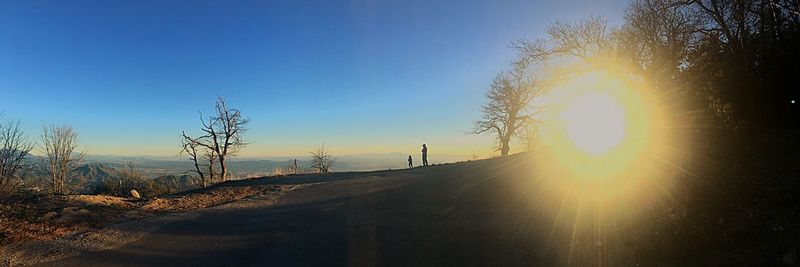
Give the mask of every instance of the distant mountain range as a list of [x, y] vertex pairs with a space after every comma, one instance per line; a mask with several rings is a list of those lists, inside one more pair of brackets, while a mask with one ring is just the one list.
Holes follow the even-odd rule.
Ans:
[[[157, 183], [167, 185], [181, 191], [200, 187], [201, 183], [198, 177], [192, 175], [193, 164], [190, 160], [174, 157], [138, 156], [87, 155], [84, 159], [84, 164], [77, 168], [75, 178], [68, 183], [79, 192], [90, 192], [102, 184], [110, 182], [114, 183], [123, 180], [129, 163], [133, 165], [135, 171]], [[307, 169], [310, 165], [311, 156], [289, 157], [251, 157], [233, 158], [228, 162], [232, 178], [256, 177], [272, 175], [277, 168], [287, 168], [295, 158], [299, 167]], [[408, 155], [400, 153], [376, 153], [372, 154], [346, 155], [336, 157], [335, 171], [360, 171], [394, 169], [406, 168]], [[443, 155], [431, 155], [429, 161], [433, 164], [468, 160], [467, 156]], [[26, 183], [33, 185], [49, 185], [42, 172], [31, 177]], [[41, 162], [41, 157], [32, 156], [27, 159], [32, 163]], [[418, 155], [413, 156], [416, 165], [420, 160]]]
[[[118, 169], [123, 168], [130, 162], [138, 170], [151, 177], [155, 177], [169, 175], [182, 174], [193, 169], [191, 160], [174, 157], [142, 156], [86, 155], [85, 161], [89, 163], [101, 163], [109, 167]], [[229, 168], [233, 176], [264, 176], [272, 174], [276, 168], [286, 168], [292, 160], [297, 159], [300, 168], [310, 167], [310, 155], [294, 157], [290, 156], [276, 157], [235, 157], [230, 159]], [[408, 154], [398, 153], [373, 153], [371, 154], [363, 154], [336, 156], [337, 161], [334, 167], [334, 171], [361, 171], [406, 168]], [[430, 163], [444, 163], [462, 161], [472, 159], [466, 156], [439, 154], [432, 154], [429, 158]], [[412, 155], [416, 164], [420, 162], [419, 155]]]

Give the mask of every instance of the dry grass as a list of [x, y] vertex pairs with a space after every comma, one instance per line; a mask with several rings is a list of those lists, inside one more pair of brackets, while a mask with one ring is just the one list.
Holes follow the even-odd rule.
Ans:
[[68, 233], [87, 228], [99, 228], [120, 218], [126, 211], [134, 209], [136, 205], [130, 201], [121, 198], [108, 196], [95, 196], [75, 195], [73, 196], [29, 196], [12, 199], [0, 205], [3, 211], [0, 215], [0, 244], [7, 244], [27, 240], [46, 240]]
[[142, 206], [142, 210], [150, 212], [173, 211], [183, 211], [220, 205], [247, 198], [261, 196], [282, 191], [288, 189], [286, 186], [270, 186], [262, 185], [260, 186], [247, 186], [225, 187], [216, 188], [212, 190], [200, 190], [196, 192], [164, 198], [155, 198]]
[[293, 190], [294, 186], [256, 185], [252, 186], [223, 186], [191, 191], [186, 193], [145, 200], [141, 200], [102, 195], [43, 196], [39, 195], [22, 196], [7, 200], [0, 204], [0, 246], [30, 240], [50, 240], [67, 234], [101, 228], [116, 223], [133, 219], [137, 219], [161, 213], [184, 211], [221, 205], [243, 199], [252, 198]]

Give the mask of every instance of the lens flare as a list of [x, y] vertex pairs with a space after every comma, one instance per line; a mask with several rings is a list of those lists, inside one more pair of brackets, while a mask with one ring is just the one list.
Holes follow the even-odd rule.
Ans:
[[565, 122], [566, 133], [576, 147], [584, 150], [593, 155], [599, 155], [608, 151], [622, 142], [625, 135], [625, 125], [624, 110], [622, 106], [606, 92], [604, 93], [592, 92], [578, 96], [570, 102], [568, 108], [560, 115]]
[[661, 220], [665, 218], [649, 218], [648, 212], [664, 202], [672, 201], [680, 186], [675, 178], [685, 171], [679, 166], [687, 161], [687, 140], [675, 120], [680, 107], [667, 106], [665, 99], [671, 88], [661, 88], [658, 94], [630, 72], [612, 65], [582, 74], [553, 89], [538, 103], [547, 113], [538, 118], [538, 149], [530, 154], [532, 180], [536, 182], [535, 192], [530, 195], [531, 203], [541, 206], [552, 221], [547, 245], [561, 249], [566, 264], [581, 265], [585, 262], [613, 262], [614, 257], [621, 257], [630, 251], [624, 244], [631, 228], [642, 229], [647, 220]]
[[614, 184], [621, 179], [645, 173], [649, 165], [643, 161], [643, 154], [658, 150], [661, 145], [662, 133], [658, 132], [656, 127], [661, 120], [652, 105], [648, 105], [651, 101], [644, 92], [647, 88], [633, 80], [621, 78], [608, 70], [591, 72], [575, 78], [570, 82], [554, 90], [547, 100], [552, 112], [540, 129], [541, 142], [544, 146], [543, 154], [547, 155], [546, 159], [539, 159], [544, 165], [542, 169], [564, 182], [575, 181], [597, 181], [599, 187], [607, 187], [610, 191], [612, 185], [622, 187], [630, 186], [630, 181], [620, 184]]

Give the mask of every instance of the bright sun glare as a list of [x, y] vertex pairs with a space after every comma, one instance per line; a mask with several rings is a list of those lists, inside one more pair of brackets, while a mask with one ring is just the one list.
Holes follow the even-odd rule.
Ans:
[[624, 108], [606, 92], [588, 92], [580, 95], [568, 103], [566, 110], [560, 116], [565, 122], [566, 133], [576, 147], [584, 150], [593, 155], [600, 155], [619, 145], [625, 136], [625, 125]]
[[552, 89], [540, 102], [546, 112], [538, 128], [539, 148], [532, 153], [532, 174], [537, 176], [541, 184], [531, 196], [534, 203], [542, 203], [551, 209], [554, 229], [570, 229], [573, 234], [573, 243], [581, 233], [601, 233], [607, 222], [638, 219], [639, 212], [668, 197], [677, 183], [671, 177], [681, 170], [673, 167], [676, 159], [675, 147], [684, 147], [672, 130], [674, 122], [668, 120], [673, 108], [665, 106], [645, 83], [624, 70], [612, 67], [596, 70], [575, 77]]
[[547, 100], [552, 112], [546, 124], [540, 130], [541, 139], [550, 149], [546, 169], [560, 171], [553, 174], [557, 177], [571, 177], [572, 180], [609, 182], [634, 173], [639, 174], [645, 172], [642, 156], [644, 152], [651, 152], [661, 146], [661, 136], [654, 126], [658, 119], [652, 106], [645, 104], [650, 102], [644, 95], [645, 87], [635, 81], [621, 77], [610, 71], [598, 70], [581, 75], [552, 91]]
[[682, 170], [675, 168], [683, 159], [680, 148], [685, 148], [685, 140], [675, 133], [677, 124], [673, 119], [677, 109], [666, 105], [643, 80], [620, 67], [609, 64], [598, 69], [578, 75], [551, 89], [548, 94], [539, 100], [545, 114], [538, 118], [543, 122], [538, 127], [539, 148], [531, 154], [532, 172], [537, 178], [536, 191], [531, 196], [532, 202], [539, 203], [551, 209], [552, 229], [565, 229], [572, 232], [568, 253], [572, 255], [578, 241], [585, 236], [607, 238], [615, 233], [603, 231], [609, 225], [641, 219], [642, 212], [669, 198], [678, 183], [673, 177]]

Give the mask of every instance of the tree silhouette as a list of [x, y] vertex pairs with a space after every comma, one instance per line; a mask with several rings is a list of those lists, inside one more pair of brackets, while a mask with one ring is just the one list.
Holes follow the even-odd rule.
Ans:
[[218, 97], [215, 106], [215, 116], [210, 117], [208, 121], [201, 119], [203, 126], [201, 130], [207, 134], [200, 139], [209, 141], [200, 143], [200, 144], [214, 151], [220, 166], [220, 177], [223, 181], [226, 180], [228, 175], [227, 160], [229, 156], [233, 156], [247, 145], [244, 141], [242, 137], [247, 130], [247, 126], [249, 119], [244, 118], [239, 110], [234, 108], [229, 108], [222, 97]]
[[[235, 155], [248, 144], [243, 139], [244, 134], [247, 130], [247, 126], [249, 119], [243, 117], [238, 109], [228, 107], [223, 97], [218, 97], [215, 106], [215, 115], [204, 119], [202, 112], [200, 116], [202, 125], [201, 131], [205, 134], [196, 138], [188, 135], [184, 132], [182, 135], [182, 153], [187, 153], [193, 162], [195, 168], [191, 171], [197, 173], [203, 177], [207, 176], [208, 182], [213, 183], [216, 176], [215, 171], [214, 162], [219, 163], [219, 181], [225, 181], [228, 177], [228, 170], [227, 159]], [[199, 162], [201, 154], [208, 163], [206, 176], [201, 170]], [[202, 151], [200, 147], [204, 148]]]
[[537, 85], [528, 71], [528, 62], [519, 60], [511, 72], [502, 72], [494, 78], [486, 95], [488, 102], [481, 109], [483, 116], [481, 120], [477, 121], [471, 133], [476, 134], [490, 133], [497, 136], [497, 148], [503, 157], [509, 154], [511, 137], [525, 135], [528, 126], [534, 121], [534, 117], [538, 112], [530, 107], [531, 101], [543, 93], [542, 88]]

